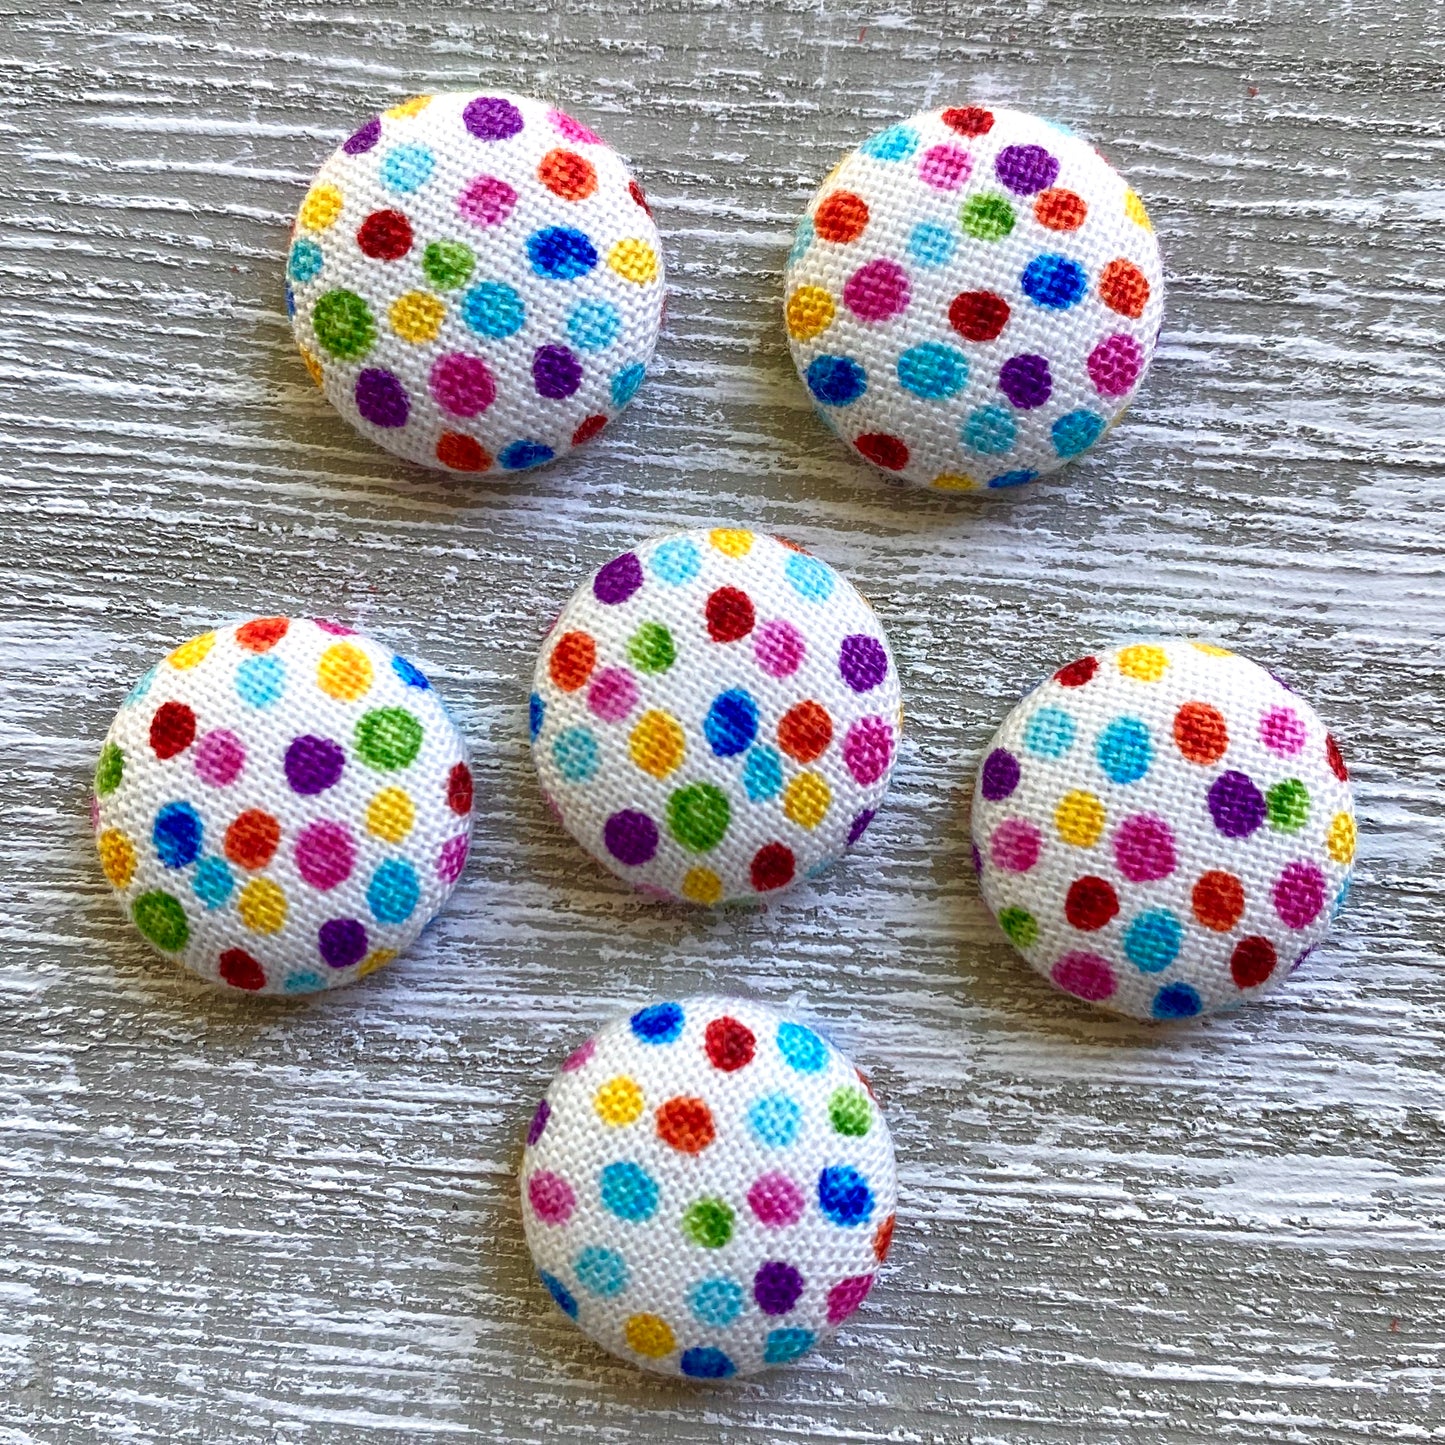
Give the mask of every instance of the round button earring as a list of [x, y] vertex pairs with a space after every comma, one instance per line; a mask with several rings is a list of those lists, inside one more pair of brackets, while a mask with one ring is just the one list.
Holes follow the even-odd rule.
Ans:
[[1137, 1018], [1172, 1020], [1230, 1007], [1277, 987], [1327, 933], [1347, 894], [1356, 841], [1351, 786], [1340, 750], [1313, 709], [1263, 668], [1235, 654], [1199, 643], [1171, 641], [1133, 645], [1075, 660], [1029, 694], [1009, 715], [989, 745], [978, 775], [971, 818], [976, 862], [984, 897], [1006, 934], [1032, 966], [1069, 994]]
[[348, 984], [396, 958], [444, 905], [466, 866], [472, 822], [473, 782], [465, 745], [423, 672], [384, 645], [330, 622], [265, 616], [205, 633], [179, 646], [139, 680], [111, 723], [95, 772], [94, 825], [101, 865], [125, 912], [156, 948], [214, 984], [251, 992], [295, 995]]
[[969, 106], [923, 112], [873, 135], [840, 162], [815, 194], [799, 227], [785, 273], [785, 320], [797, 369], [825, 422], [869, 462], [894, 477], [942, 490], [1013, 487], [1060, 467], [1094, 447], [1136, 394], [1155, 348], [1163, 310], [1162, 264], [1151, 224], [1140, 198], [1090, 144], [1057, 125], [1021, 112]]
[[424, 95], [387, 110], [362, 125], [322, 166], [298, 211], [288, 261], [288, 306], [302, 357], [327, 398], [364, 436], [412, 461], [457, 472], [519, 471], [544, 463], [593, 437], [632, 401], [658, 339], [664, 292], [660, 241], [644, 193], [615, 152], [580, 122], [540, 101], [501, 92]]
[[606, 1026], [567, 1058], [532, 1117], [520, 1172], [525, 1235], [542, 1282], [557, 1305], [603, 1348], [649, 1371], [707, 1381], [746, 1375], [800, 1358], [861, 1306], [892, 1243], [897, 1186], [893, 1142], [867, 1081], [839, 1051], [806, 1026], [745, 1000], [701, 997], [653, 1003]]
[[881, 625], [865, 599], [829, 565], [778, 539], [741, 528], [679, 532], [646, 542], [606, 564], [570, 599], [542, 646], [531, 701], [532, 750], [544, 792], [563, 825], [610, 871], [658, 897], [712, 904], [773, 894], [831, 864], [862, 837], [886, 794], [902, 727], [898, 678]]

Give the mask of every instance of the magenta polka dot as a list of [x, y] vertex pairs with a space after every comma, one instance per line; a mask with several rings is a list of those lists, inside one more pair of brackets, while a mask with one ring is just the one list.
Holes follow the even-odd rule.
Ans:
[[245, 747], [235, 733], [225, 729], [215, 729], [203, 736], [194, 750], [193, 761], [197, 773], [203, 781], [214, 787], [226, 787], [241, 775], [246, 759]]
[[843, 745], [844, 761], [855, 780], [861, 785], [868, 786], [882, 778], [891, 764], [894, 747], [893, 728], [881, 718], [868, 716], [853, 723], [846, 734]]
[[1111, 398], [1124, 396], [1133, 388], [1142, 371], [1145, 359], [1144, 352], [1138, 342], [1128, 335], [1116, 333], [1102, 340], [1088, 356], [1086, 364], [1089, 375], [1100, 395]]
[[1026, 873], [1037, 863], [1042, 847], [1042, 834], [1033, 824], [1021, 819], [1007, 819], [996, 827], [990, 840], [990, 855], [994, 866], [1012, 873]]
[[1123, 820], [1115, 836], [1114, 846], [1116, 861], [1123, 876], [1132, 882], [1140, 883], [1159, 880], [1170, 876], [1175, 870], [1177, 862], [1173, 833], [1165, 820], [1155, 815], [1141, 814]]
[[554, 109], [549, 112], [549, 121], [561, 135], [574, 142], [584, 144], [602, 144], [601, 139], [595, 133], [572, 117], [559, 110]]
[[296, 838], [295, 859], [298, 872], [307, 883], [318, 890], [325, 891], [338, 886], [350, 876], [355, 863], [356, 849], [351, 831], [342, 823], [331, 821], [320, 821], [307, 825]]
[[487, 175], [482, 175], [475, 178], [459, 196], [457, 204], [460, 213], [478, 226], [488, 227], [500, 224], [510, 215], [517, 202], [517, 191], [503, 179]]
[[926, 183], [939, 190], [950, 191], [958, 189], [968, 177], [971, 171], [971, 162], [967, 152], [954, 146], [940, 145], [926, 150], [919, 167], [920, 178]]
[[1320, 868], [1315, 863], [1295, 862], [1286, 866], [1273, 889], [1273, 900], [1277, 913], [1286, 926], [1293, 929], [1303, 929], [1315, 920], [1323, 909], [1326, 895], [1326, 881]]
[[910, 285], [906, 271], [894, 261], [880, 258], [866, 264], [855, 271], [844, 286], [843, 299], [847, 308], [862, 320], [873, 322], [886, 320], [905, 312], [910, 302]]
[[806, 654], [806, 642], [800, 631], [792, 624], [781, 618], [764, 622], [754, 633], [754, 653], [759, 666], [770, 676], [780, 678], [790, 676], [797, 671]]
[[445, 884], [453, 884], [460, 878], [465, 867], [469, 850], [469, 835], [458, 835], [446, 841], [439, 850], [436, 866], [438, 877]]
[[872, 1274], [847, 1278], [830, 1288], [827, 1299], [828, 1321], [830, 1325], [837, 1325], [849, 1317], [859, 1309], [871, 1288], [874, 1277]]
[[799, 1186], [786, 1175], [779, 1173], [768, 1173], [756, 1180], [748, 1194], [748, 1203], [753, 1213], [762, 1224], [771, 1228], [781, 1228], [796, 1223], [802, 1216], [807, 1201]]
[[1297, 755], [1305, 745], [1307, 734], [1305, 724], [1293, 709], [1286, 707], [1278, 707], [1265, 712], [1260, 720], [1259, 733], [1262, 743], [1272, 751], [1283, 756]]
[[563, 1072], [575, 1072], [581, 1069], [592, 1057], [596, 1047], [595, 1038], [590, 1038], [570, 1054], [561, 1067]]
[[1076, 951], [1065, 954], [1055, 964], [1050, 975], [1054, 983], [1063, 990], [1081, 999], [1096, 1002], [1110, 997], [1117, 989], [1117, 979], [1109, 962], [1096, 954]]
[[567, 1221], [575, 1208], [575, 1194], [570, 1184], [558, 1174], [548, 1171], [539, 1171], [532, 1176], [528, 1183], [528, 1197], [533, 1211], [538, 1218], [549, 1224], [560, 1225]]
[[491, 372], [482, 359], [462, 353], [448, 353], [439, 357], [432, 367], [430, 378], [430, 390], [437, 404], [452, 415], [468, 418], [482, 414], [496, 398], [496, 387]]
[[624, 667], [606, 668], [597, 674], [589, 687], [587, 700], [589, 709], [596, 717], [608, 722], [619, 722], [625, 719], [636, 705], [639, 693], [636, 681], [632, 673]]

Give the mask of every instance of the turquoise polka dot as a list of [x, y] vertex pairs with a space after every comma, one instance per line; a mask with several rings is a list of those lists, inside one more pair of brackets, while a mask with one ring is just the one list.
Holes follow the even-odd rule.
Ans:
[[886, 161], [898, 161], [907, 159], [915, 153], [919, 143], [918, 133], [907, 125], [895, 125], [876, 133], [863, 142], [860, 148], [863, 154], [875, 159]]
[[1143, 913], [1133, 920], [1125, 934], [1123, 945], [1126, 958], [1144, 973], [1163, 972], [1178, 956], [1183, 937], [1183, 927], [1173, 913], [1164, 908]]
[[620, 409], [628, 405], [638, 390], [645, 376], [645, 364], [638, 362], [630, 365], [617, 372], [611, 379], [610, 390], [613, 406]]
[[783, 772], [781, 755], [770, 746], [760, 745], [750, 750], [745, 760], [743, 772], [743, 782], [749, 800], [755, 803], [764, 802], [776, 796], [782, 788]]
[[381, 178], [384, 185], [393, 192], [408, 194], [417, 190], [429, 180], [435, 167], [435, 156], [427, 147], [420, 145], [400, 145], [391, 149], [384, 158], [381, 168]]
[[585, 783], [595, 776], [600, 765], [600, 750], [591, 732], [586, 727], [573, 727], [559, 734], [553, 741], [552, 754], [554, 763], [565, 780], [575, 783]]
[[283, 992], [290, 994], [310, 993], [318, 991], [323, 987], [324, 982], [320, 975], [310, 970], [288, 975], [283, 984]]
[[828, 1053], [827, 1047], [818, 1035], [804, 1026], [790, 1021], [779, 1023], [777, 1034], [777, 1045], [786, 1062], [796, 1071], [806, 1073], [816, 1073], [826, 1065]]
[[294, 242], [291, 248], [288, 263], [288, 274], [295, 283], [310, 282], [320, 275], [324, 265], [324, 255], [320, 246], [313, 241], [303, 238]]
[[1105, 418], [1084, 408], [1066, 414], [1053, 421], [1051, 433], [1056, 452], [1061, 457], [1066, 458], [1075, 456], [1087, 450], [1095, 444], [1105, 429]]
[[207, 909], [215, 909], [223, 905], [229, 898], [234, 888], [234, 880], [230, 869], [224, 860], [216, 855], [201, 860], [191, 881], [192, 891]]
[[406, 921], [414, 911], [419, 900], [420, 886], [415, 869], [409, 862], [399, 859], [388, 859], [381, 863], [372, 876], [367, 893], [368, 905], [374, 918], [383, 924], [399, 924]]
[[255, 708], [262, 709], [270, 707], [283, 696], [286, 686], [285, 665], [281, 658], [272, 653], [243, 660], [236, 669], [235, 688], [242, 701]]
[[793, 553], [789, 557], [785, 567], [785, 576], [796, 592], [805, 599], [817, 602], [824, 602], [830, 597], [834, 587], [834, 575], [831, 569], [817, 559], [800, 553]]
[[152, 666], [135, 683], [124, 700], [123, 705], [129, 705], [138, 701], [145, 697], [149, 691], [157, 672], [157, 666]]
[[617, 1251], [600, 1246], [590, 1246], [581, 1250], [574, 1263], [574, 1272], [580, 1284], [590, 1292], [605, 1298], [613, 1297], [625, 1289], [629, 1280], [629, 1272], [624, 1256]]
[[1061, 757], [1070, 750], [1075, 739], [1075, 724], [1069, 713], [1057, 708], [1041, 708], [1032, 716], [1025, 730], [1024, 743], [1028, 751], [1038, 756], [1053, 758]]
[[748, 1112], [749, 1126], [756, 1138], [766, 1146], [781, 1148], [790, 1147], [798, 1135], [802, 1117], [801, 1106], [786, 1094], [774, 1094], [762, 1097], [753, 1103]]
[[494, 339], [501, 339], [514, 335], [525, 324], [526, 310], [522, 297], [511, 287], [501, 282], [487, 281], [474, 286], [462, 296], [461, 309], [466, 324], [477, 334]]
[[648, 564], [650, 569], [659, 580], [670, 585], [681, 585], [693, 579], [700, 571], [701, 559], [699, 550], [694, 542], [687, 538], [673, 538], [658, 545], [652, 553]]
[[728, 1327], [741, 1314], [745, 1301], [744, 1290], [736, 1281], [721, 1277], [702, 1280], [689, 1293], [689, 1307], [695, 1318], [702, 1324], [718, 1328]]
[[986, 455], [1003, 455], [1013, 448], [1016, 438], [1016, 423], [1011, 413], [1004, 408], [991, 406], [974, 410], [965, 421], [962, 432], [962, 441], [973, 450]]
[[1114, 720], [1102, 732], [1096, 745], [1096, 756], [1100, 767], [1111, 780], [1120, 784], [1131, 783], [1143, 777], [1148, 771], [1152, 757], [1152, 746], [1148, 730], [1144, 723], [1137, 718], [1123, 717]]
[[601, 350], [612, 344], [622, 328], [622, 318], [616, 306], [602, 299], [580, 302], [570, 313], [567, 323], [568, 336], [574, 345], [585, 350]]
[[605, 1208], [617, 1218], [631, 1222], [647, 1221], [656, 1213], [660, 1196], [659, 1188], [655, 1180], [639, 1165], [629, 1160], [607, 1164], [599, 1173], [599, 1187], [601, 1200]]
[[957, 238], [949, 228], [932, 222], [921, 222], [913, 227], [908, 243], [909, 256], [919, 265], [930, 268], [946, 264], [951, 258], [956, 248]]
[[966, 386], [969, 374], [968, 360], [960, 350], [942, 343], [928, 342], [905, 350], [898, 358], [896, 369], [899, 382], [905, 389], [924, 399], [940, 399], [954, 396]]
[[816, 1337], [812, 1331], [798, 1327], [784, 1327], [771, 1330], [766, 1337], [763, 1357], [766, 1364], [782, 1364], [798, 1359], [812, 1348]]
[[788, 265], [799, 261], [811, 246], [816, 237], [815, 228], [810, 217], [804, 216], [796, 227], [794, 240], [787, 259]]

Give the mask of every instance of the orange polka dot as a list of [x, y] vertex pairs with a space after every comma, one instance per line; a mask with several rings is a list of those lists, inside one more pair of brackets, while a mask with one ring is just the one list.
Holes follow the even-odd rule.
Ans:
[[1069, 190], [1061, 188], [1050, 188], [1039, 194], [1034, 203], [1034, 213], [1037, 221], [1048, 229], [1064, 232], [1076, 230], [1082, 225], [1087, 215], [1087, 204], [1080, 196]]
[[1112, 261], [1105, 267], [1099, 282], [1099, 295], [1104, 304], [1114, 311], [1127, 317], [1136, 318], [1142, 315], [1150, 296], [1149, 282], [1139, 267], [1120, 257]]
[[1187, 703], [1180, 707], [1174, 720], [1173, 733], [1179, 751], [1187, 760], [1203, 765], [1213, 764], [1225, 755], [1229, 741], [1226, 722], [1222, 714], [1212, 706], [1198, 701]]
[[556, 686], [565, 692], [576, 692], [586, 683], [596, 664], [596, 645], [590, 635], [584, 632], [574, 631], [563, 635], [554, 648], [549, 661], [549, 675]]
[[597, 186], [596, 168], [587, 160], [574, 152], [559, 148], [548, 152], [538, 164], [538, 178], [546, 188], [561, 198], [572, 201], [579, 201], [593, 194]]
[[227, 858], [239, 866], [252, 870], [264, 867], [274, 855], [279, 844], [281, 831], [278, 820], [266, 812], [254, 809], [243, 812], [232, 821], [225, 834], [224, 851]]
[[814, 225], [817, 236], [824, 240], [837, 243], [850, 243], [860, 236], [868, 224], [870, 216], [868, 205], [860, 196], [848, 191], [834, 191], [821, 202], [814, 215]]
[[1244, 912], [1245, 896], [1242, 883], [1234, 875], [1221, 871], [1209, 871], [1202, 875], [1194, 887], [1192, 894], [1192, 905], [1195, 916], [1203, 926], [1217, 932], [1227, 932], [1236, 925]]
[[682, 1153], [694, 1155], [699, 1154], [713, 1142], [716, 1136], [716, 1130], [708, 1105], [699, 1097], [675, 1097], [665, 1102], [657, 1109], [656, 1130], [659, 1138], [670, 1147]]
[[833, 727], [831, 718], [825, 707], [810, 699], [796, 705], [787, 712], [778, 724], [778, 742], [783, 751], [800, 763], [809, 763], [824, 755], [832, 741]]
[[284, 617], [264, 617], [251, 620], [238, 627], [235, 636], [238, 645], [254, 653], [265, 653], [285, 636], [289, 627], [289, 620]]

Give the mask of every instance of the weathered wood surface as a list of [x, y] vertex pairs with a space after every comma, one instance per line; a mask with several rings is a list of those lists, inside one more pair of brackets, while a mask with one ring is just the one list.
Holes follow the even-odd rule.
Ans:
[[[768, 1440], [1344, 1442], [1445, 1440], [1445, 977], [1441, 974], [1442, 580], [1445, 6], [1269, 0], [1211, 6], [1132, 0], [901, 6], [546, 0], [535, 6], [348, 3], [90, 4], [11, 9], [0, 64], [0, 420], [4, 430], [4, 947], [0, 974], [0, 1440]], [[1354, 763], [1363, 833], [1358, 883], [1340, 932], [1278, 998], [1237, 1016], [1165, 1033], [1102, 1023], [1050, 992], [1008, 954], [967, 869], [966, 781], [985, 737], [1022, 688], [1064, 658], [1127, 634], [1184, 632], [1222, 639], [1283, 672], [1319, 703]], [[835, 156], [885, 120], [956, 97], [1020, 104], [1065, 119], [1100, 143], [1149, 199], [1172, 279], [1163, 353], [1141, 402], [1098, 457], [1018, 496], [949, 502], [885, 488], [813, 421], [780, 336], [780, 274], [793, 218]], [[604, 1359], [550, 1308], [529, 1275], [513, 1186], [520, 1127], [564, 1048], [623, 1001], [720, 982], [815, 1014], [872, 1071], [897, 1135], [903, 1184], [898, 1244], [883, 1285], [835, 1343], [802, 1365], [730, 1391], [671, 1387]], [[312, 168], [361, 115], [410, 92], [479, 82], [555, 96], [629, 155], [655, 202], [670, 264], [671, 310], [657, 368], [626, 420], [576, 459], [511, 484], [438, 480], [366, 446], [323, 406], [294, 352], [280, 301], [286, 227]], [[153, 959], [120, 920], [93, 859], [86, 821], [89, 769], [112, 709], [149, 660], [214, 619], [291, 609], [345, 615], [421, 659], [475, 743], [482, 783], [476, 856], [453, 908], [410, 959], [347, 993], [277, 1010], [227, 1002]], [[850, 865], [757, 916], [710, 917], [642, 904], [583, 861], [542, 809], [524, 744], [524, 701], [536, 642], [583, 570], [654, 530], [722, 518], [789, 533], [853, 575], [891, 628], [912, 720], [890, 807]]]

